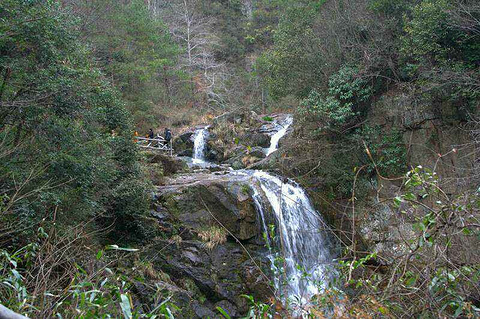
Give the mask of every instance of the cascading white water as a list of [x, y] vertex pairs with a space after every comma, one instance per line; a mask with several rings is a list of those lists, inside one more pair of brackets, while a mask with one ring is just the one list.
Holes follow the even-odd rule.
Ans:
[[293, 122], [293, 117], [291, 116], [287, 116], [282, 124], [278, 124], [279, 130], [271, 136], [270, 146], [269, 147], [266, 153], [267, 156], [274, 152], [278, 149], [278, 144], [280, 140], [286, 133], [289, 127]]
[[[308, 303], [310, 297], [326, 287], [332, 276], [328, 266], [332, 263], [331, 246], [327, 234], [329, 230], [323, 219], [313, 208], [306, 193], [301, 187], [291, 180], [284, 180], [260, 170], [238, 170], [229, 174], [236, 175], [250, 176], [258, 182], [259, 187], [252, 187], [253, 193], [253, 199], [260, 216], [260, 220], [270, 252], [267, 256], [270, 261], [274, 275], [274, 283], [278, 293], [284, 298], [292, 301], [301, 306]], [[208, 164], [205, 160], [205, 150], [208, 137], [208, 127], [196, 130], [194, 138], [193, 162], [197, 164]], [[271, 136], [271, 144], [268, 150], [267, 155], [277, 150], [279, 141], [286, 133], [289, 127], [293, 122], [293, 118], [289, 115], [282, 123], [275, 127], [279, 130]], [[276, 237], [271, 239], [269, 224], [275, 224]], [[283, 260], [279, 265], [278, 260]]]
[[[276, 232], [278, 237], [277, 246], [283, 253], [284, 260], [283, 265], [283, 278], [275, 278], [276, 289], [291, 299], [296, 299], [297, 303], [307, 303], [310, 297], [326, 287], [331, 277], [328, 267], [332, 262], [332, 256], [330, 252], [330, 241], [327, 235], [329, 229], [322, 218], [312, 206], [305, 191], [297, 184], [289, 180], [283, 181], [279, 178], [262, 171], [256, 171], [252, 174], [259, 182], [262, 190], [275, 216], [277, 228]], [[268, 234], [269, 230], [265, 221], [264, 205], [260, 196], [254, 190], [254, 201], [261, 216], [264, 230]], [[283, 280], [286, 280], [285, 286], [281, 286]], [[276, 257], [268, 256], [271, 261]], [[267, 241], [271, 239], [267, 235]], [[277, 265], [273, 265], [276, 271]]]
[[194, 138], [193, 159], [194, 163], [201, 163], [205, 161], [205, 153], [206, 143], [208, 136], [208, 127], [203, 128], [195, 130]]
[[[273, 271], [275, 275], [274, 281], [277, 291], [285, 297], [301, 305], [308, 303], [310, 297], [326, 287], [332, 278], [331, 266], [333, 258], [331, 252], [331, 243], [328, 235], [329, 229], [321, 216], [313, 207], [305, 191], [296, 183], [287, 179], [283, 180], [266, 172], [257, 170], [252, 172], [254, 177], [259, 183], [261, 189], [265, 196], [261, 196], [259, 191], [253, 186], [253, 199], [260, 216], [268, 247], [276, 246], [277, 252], [271, 249], [268, 257], [271, 262]], [[286, 134], [289, 127], [293, 122], [293, 117], [289, 116], [282, 123], [277, 125], [278, 131], [271, 136], [271, 144], [267, 152], [267, 156], [277, 150], [279, 140]], [[277, 237], [275, 241], [271, 238], [267, 220], [266, 209], [269, 205], [274, 215]], [[283, 263], [279, 265], [275, 263], [279, 251], [283, 258]]]

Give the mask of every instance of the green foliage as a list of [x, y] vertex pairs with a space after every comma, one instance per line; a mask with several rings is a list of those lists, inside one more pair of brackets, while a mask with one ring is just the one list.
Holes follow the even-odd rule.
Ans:
[[[172, 310], [177, 309], [175, 305], [170, 302], [170, 298], [165, 298], [155, 307], [148, 312], [135, 307], [132, 301], [131, 282], [128, 277], [109, 268], [104, 265], [94, 272], [90, 273], [76, 263], [74, 273], [68, 273], [72, 280], [66, 281], [67, 287], [54, 286], [59, 283], [45, 282], [45, 286], [41, 287], [41, 296], [35, 296], [29, 286], [30, 280], [29, 276], [34, 272], [36, 259], [45, 253], [45, 243], [49, 242], [48, 236], [41, 227], [38, 231], [38, 240], [11, 253], [4, 249], [0, 249], [0, 296], [3, 305], [14, 311], [33, 317], [40, 317], [47, 312], [49, 317], [69, 317], [73, 314], [82, 318], [109, 318], [113, 317], [134, 318], [154, 318], [159, 315], [169, 318], [173, 318]], [[41, 307], [49, 304], [53, 306], [45, 310]], [[116, 250], [124, 250], [131, 251], [131, 249], [124, 249], [117, 246]], [[47, 268], [49, 264], [41, 264], [42, 268]], [[50, 252], [50, 259], [56, 252]]]
[[316, 9], [301, 4], [297, 4], [289, 9], [282, 18], [274, 35], [274, 39], [275, 45], [273, 49], [268, 51], [257, 61], [259, 72], [263, 77], [265, 84], [268, 88], [271, 95], [275, 98], [283, 97], [290, 94], [299, 97], [306, 97], [313, 88], [317, 82], [321, 80], [323, 74], [322, 69], [324, 61], [320, 53], [316, 48], [319, 44], [320, 39], [315, 34], [313, 28], [314, 16]]
[[[471, 84], [478, 81], [478, 69], [480, 58], [480, 40], [478, 18], [480, 14], [479, 8], [469, 2], [460, 5], [457, 1], [451, 0], [434, 1], [424, 0], [412, 8], [411, 17], [405, 17], [404, 28], [405, 35], [401, 38], [402, 68], [409, 78], [418, 78], [418, 86], [430, 89], [430, 94], [438, 100], [447, 100], [451, 103], [458, 106], [457, 118], [465, 118], [462, 113], [476, 113], [480, 90]], [[476, 22], [467, 22], [470, 18], [466, 17], [472, 17]]]
[[460, 31], [451, 26], [448, 21], [449, 17], [447, 11], [451, 9], [451, 1], [447, 0], [435, 1], [425, 0], [413, 8], [412, 17], [406, 24], [405, 30], [404, 44], [402, 49], [407, 55], [411, 56], [419, 62], [427, 62], [437, 63], [446, 62], [446, 60], [458, 57], [457, 45], [462, 35]]
[[376, 169], [383, 177], [395, 177], [403, 175], [407, 168], [407, 163], [406, 154], [407, 152], [402, 133], [396, 129], [389, 130], [386, 132], [381, 126], [372, 127], [365, 125], [364, 127], [353, 135], [352, 139], [357, 141], [361, 145], [364, 141], [374, 162], [372, 163], [370, 158], [365, 154], [364, 163], [368, 165], [367, 169], [369, 173], [376, 173]]
[[316, 116], [324, 128], [320, 129], [325, 129], [332, 130], [340, 128], [344, 125], [356, 115], [351, 108], [352, 104], [351, 103], [343, 104], [337, 99], [335, 97], [331, 96], [324, 97], [315, 90], [313, 90], [308, 97], [302, 101], [301, 105], [303, 113], [306, 117], [313, 115]]
[[235, 0], [229, 1], [222, 1], [214, 0], [207, 6], [203, 5], [201, 11], [208, 16], [215, 17], [215, 23], [214, 27], [217, 34], [219, 34], [219, 43], [215, 47], [214, 53], [216, 58], [227, 63], [241, 63], [241, 59], [245, 56], [246, 50], [244, 38], [245, 27], [244, 23], [243, 2]]
[[362, 78], [357, 67], [343, 66], [345, 67], [340, 68], [338, 72], [332, 75], [329, 80], [329, 94], [341, 101], [346, 103], [357, 104], [367, 101], [371, 96], [373, 92], [366, 79]]
[[[61, 222], [73, 223], [99, 216], [112, 220], [132, 219], [133, 214], [143, 214], [147, 209], [146, 190], [137, 160], [137, 151], [131, 137], [132, 132], [131, 119], [123, 104], [119, 94], [95, 67], [89, 52], [81, 41], [75, 20], [65, 12], [57, 2], [2, 1], [0, 11], [3, 15], [0, 25], [4, 35], [0, 39], [0, 73], [2, 77], [0, 88], [0, 114], [2, 149], [0, 169], [0, 191], [7, 200], [1, 213], [10, 221], [21, 218], [27, 223], [47, 218], [55, 211]], [[135, 228], [135, 223], [130, 221], [129, 228]]]
[[359, 72], [357, 68], [345, 66], [336, 73], [330, 77], [329, 84], [328, 95], [322, 95], [315, 90], [312, 91], [306, 99], [302, 100], [301, 105], [302, 115], [308, 118], [313, 117], [321, 123], [321, 130], [325, 129], [330, 130], [337, 130], [348, 124], [359, 115], [363, 104], [372, 96], [372, 90], [367, 81], [361, 78], [358, 74]]
[[231, 319], [230, 315], [228, 315], [228, 314], [224, 309], [220, 307], [216, 307], [216, 308], [221, 314], [224, 319]]
[[249, 313], [248, 311], [247, 316], [244, 317], [244, 319], [255, 318], [273, 318], [273, 315], [274, 309], [271, 305], [260, 302], [255, 301], [255, 300], [252, 296], [248, 295], [243, 295], [241, 296], [245, 298], [249, 301], [250, 306]]
[[273, 120], [273, 118], [269, 116], [266, 116], [262, 118], [264, 121], [272, 122]]
[[402, 16], [409, 12], [416, 2], [419, 2], [416, 0], [370, 0], [370, 9], [375, 12], [396, 18], [399, 23], [403, 22], [402, 21]]

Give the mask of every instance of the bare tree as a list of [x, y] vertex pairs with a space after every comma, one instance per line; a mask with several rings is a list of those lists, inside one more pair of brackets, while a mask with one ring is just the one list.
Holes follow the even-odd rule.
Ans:
[[218, 44], [218, 40], [213, 31], [213, 26], [214, 20], [210, 17], [205, 16], [200, 13], [199, 6], [200, 0], [176, 0], [174, 1], [168, 1], [168, 5], [160, 5], [164, 11], [162, 15], [165, 19], [173, 36], [179, 45], [184, 50], [179, 67], [179, 68], [188, 73], [191, 86], [194, 106], [196, 106], [201, 102], [206, 105], [217, 104], [221, 104], [223, 99], [221, 92], [223, 84], [222, 80], [226, 73], [225, 65], [216, 60], [214, 54], [214, 47]]

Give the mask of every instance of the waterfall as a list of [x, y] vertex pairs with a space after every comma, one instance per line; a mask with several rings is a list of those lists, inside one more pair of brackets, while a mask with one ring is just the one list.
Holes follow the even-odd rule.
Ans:
[[[331, 275], [328, 265], [332, 264], [331, 245], [328, 235], [329, 228], [321, 217], [312, 206], [305, 191], [293, 181], [287, 180], [283, 181], [279, 178], [262, 171], [254, 171], [253, 176], [259, 181], [260, 187], [272, 209], [276, 222], [276, 231], [277, 237], [275, 246], [283, 252], [283, 265], [275, 265], [274, 261], [276, 257], [272, 251], [268, 257], [272, 263], [273, 271], [279, 275], [279, 266], [284, 268], [280, 278], [275, 278], [275, 285], [278, 292], [283, 293], [291, 300], [295, 300], [299, 304], [304, 304], [308, 302], [310, 297], [325, 288], [330, 281]], [[266, 220], [264, 200], [255, 189], [253, 199], [259, 213], [266, 236], [267, 244], [270, 248], [274, 244], [270, 238]]]
[[208, 125], [207, 127], [199, 129], [196, 130], [194, 135], [193, 162], [199, 163], [203, 163], [205, 160], [205, 153], [206, 143], [208, 136]]
[[[315, 211], [305, 191], [294, 181], [275, 176], [260, 170], [237, 170], [228, 173], [233, 176], [245, 176], [253, 179], [252, 189], [253, 193], [252, 198], [258, 212], [260, 225], [265, 234], [265, 239], [269, 252], [266, 256], [270, 262], [274, 277], [273, 281], [278, 295], [286, 301], [291, 301], [290, 305], [298, 305], [292, 308], [295, 314], [299, 314], [298, 310], [309, 303], [311, 297], [320, 292], [329, 284], [333, 276], [330, 267], [332, 263], [331, 244], [328, 234], [330, 230], [319, 213]], [[205, 149], [208, 136], [208, 127], [197, 129], [193, 137], [194, 143], [193, 162], [201, 165], [208, 164], [205, 160]], [[271, 143], [267, 155], [277, 150], [279, 141], [286, 133], [289, 127], [293, 122], [293, 118], [289, 115], [280, 123], [275, 124], [276, 132], [271, 135]], [[274, 225], [274, 230], [271, 235], [270, 225]]]
[[289, 127], [293, 122], [293, 118], [292, 116], [288, 116], [284, 121], [283, 123], [277, 125], [278, 127], [278, 131], [271, 136], [270, 146], [267, 151], [266, 154], [267, 156], [274, 152], [278, 149], [278, 145], [279, 141], [286, 133]]

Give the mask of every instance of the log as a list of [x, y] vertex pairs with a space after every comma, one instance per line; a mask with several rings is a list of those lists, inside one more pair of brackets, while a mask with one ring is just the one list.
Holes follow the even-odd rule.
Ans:
[[7, 308], [0, 304], [0, 319], [28, 319], [28, 318], [22, 315], [18, 314], [11, 310]]

